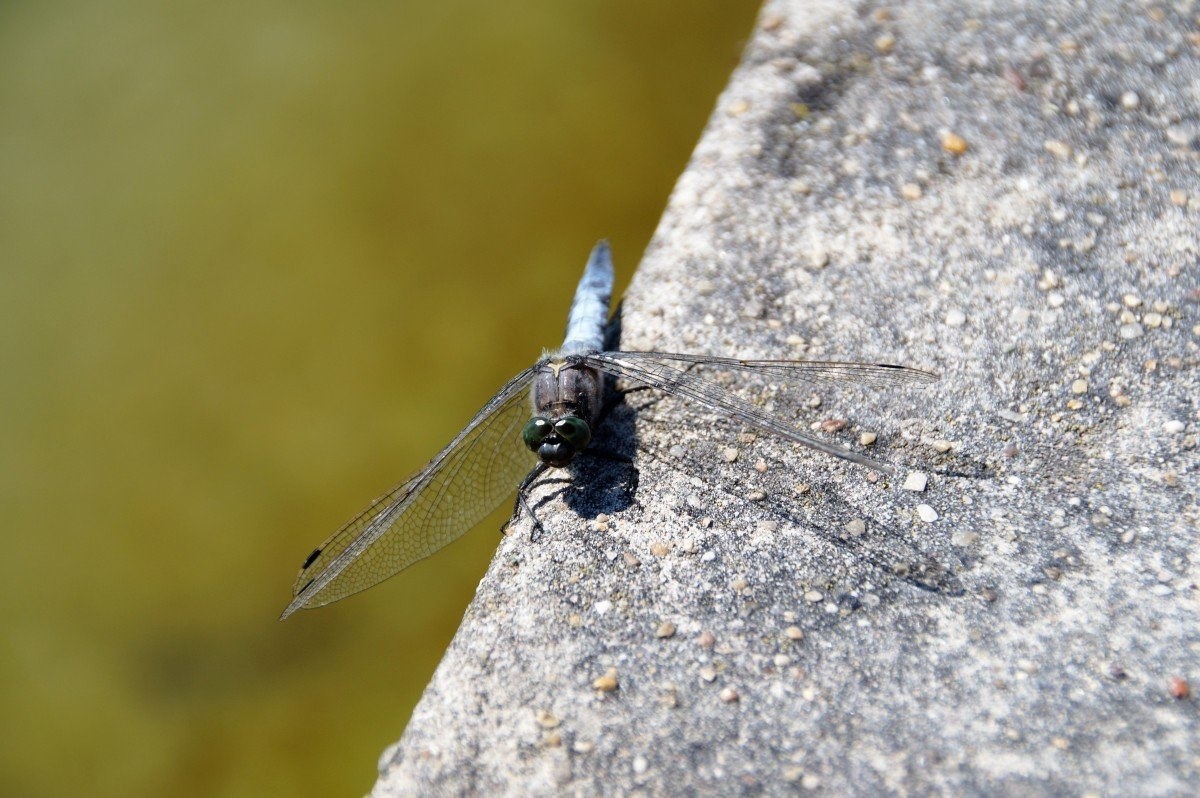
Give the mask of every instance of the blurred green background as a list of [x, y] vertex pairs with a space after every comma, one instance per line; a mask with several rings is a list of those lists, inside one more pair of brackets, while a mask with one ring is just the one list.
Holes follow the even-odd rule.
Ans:
[[504, 510], [450, 549], [372, 592], [277, 623], [302, 557], [375, 495], [426, 462], [509, 376], [560, 341], [570, 294], [593, 241], [610, 236], [624, 285], [751, 29], [757, 2], [328, 3], [252, 1], [237, 3], [4, 3], [0, 8], [0, 497], [3, 509], [0, 795], [347, 795], [369, 790], [378, 753], [398, 737], [490, 558]]

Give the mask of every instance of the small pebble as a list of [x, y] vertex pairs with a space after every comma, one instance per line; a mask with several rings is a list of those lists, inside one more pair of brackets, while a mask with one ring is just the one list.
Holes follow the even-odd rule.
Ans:
[[739, 453], [737, 449], [732, 447], [728, 447], [722, 450], [722, 456], [725, 461], [729, 463], [733, 463], [738, 459]]
[[1088, 382], [1084, 379], [1077, 379], [1072, 382], [1070, 389], [1073, 394], [1085, 394], [1088, 389]]
[[966, 317], [962, 311], [958, 309], [952, 309], [947, 314], [945, 318], [945, 322], [948, 326], [955, 327], [960, 327], [965, 323]]
[[1142, 322], [1146, 328], [1158, 329], [1163, 323], [1163, 317], [1160, 313], [1154, 312], [1150, 312], [1143, 315]]
[[795, 641], [803, 640], [804, 635], [803, 630], [797, 626], [791, 625], [784, 629], [784, 635], [789, 639]]
[[1173, 698], [1180, 700], [1184, 700], [1190, 697], [1190, 686], [1186, 679], [1178, 676], [1172, 676], [1169, 680], [1169, 691]]
[[733, 703], [739, 701], [740, 697], [738, 692], [733, 687], [726, 687], [720, 691], [720, 698], [723, 703]]
[[605, 600], [597, 601], [593, 606], [593, 611], [598, 615], [603, 615], [610, 611], [613, 605], [611, 601]]
[[915, 471], [908, 474], [902, 486], [903, 489], [915, 492], [922, 492], [926, 489], [928, 478], [924, 472]]
[[751, 105], [745, 100], [737, 100], [727, 105], [727, 113], [732, 116], [738, 116], [742, 115], [748, 111]]
[[1169, 434], [1176, 434], [1182, 432], [1185, 428], [1184, 422], [1177, 420], [1169, 420], [1163, 424], [1163, 431]]
[[1128, 323], [1121, 326], [1119, 330], [1119, 337], [1126, 340], [1131, 340], [1140, 337], [1143, 333], [1143, 329], [1141, 325], [1137, 323]]
[[1181, 126], [1172, 126], [1166, 130], [1166, 138], [1173, 146], [1183, 147], [1187, 146], [1193, 141], [1193, 134]]
[[960, 136], [952, 132], [947, 132], [941, 136], [941, 145], [944, 150], [954, 155], [961, 155], [967, 152], [969, 146], [966, 140]]
[[1134, 294], [1126, 294], [1122, 297], [1122, 301], [1125, 306], [1129, 308], [1138, 308], [1142, 303], [1142, 299]]
[[808, 590], [804, 595], [805, 600], [810, 603], [817, 603], [823, 600], [824, 596], [820, 591], [814, 590]]
[[674, 624], [668, 621], [667, 621], [660, 624], [656, 630], [655, 636], [660, 639], [665, 639], [673, 637], [676, 632], [676, 628]]
[[634, 773], [640, 775], [645, 773], [648, 768], [648, 760], [643, 756], [638, 755], [634, 759], [632, 765]]
[[944, 453], [948, 452], [955, 447], [954, 446], [953, 442], [943, 439], [938, 439], [931, 442], [930, 445], [937, 453]]
[[667, 543], [655, 541], [651, 544], [649, 549], [651, 554], [656, 557], [665, 557], [669, 552], [669, 547]]
[[923, 194], [922, 188], [917, 183], [906, 183], [901, 186], [900, 191], [901, 196], [905, 199], [912, 201], [918, 200], [922, 198]]
[[919, 504], [917, 508], [917, 512], [922, 521], [928, 523], [932, 523], [938, 519], [938, 514], [929, 504]]
[[886, 55], [890, 53], [895, 46], [896, 40], [892, 34], [888, 33], [884, 33], [876, 38], [874, 44], [877, 51], [882, 54]]
[[866, 530], [865, 522], [861, 519], [856, 518], [846, 523], [844, 529], [848, 536], [853, 537], [860, 537]]
[[538, 725], [545, 729], [551, 729], [560, 725], [561, 721], [551, 713], [545, 710], [538, 710], [536, 713], [536, 721]]
[[811, 266], [817, 269], [821, 269], [825, 267], [829, 264], [830, 258], [828, 254], [825, 250], [815, 250], [810, 255], [809, 261]]
[[611, 692], [617, 690], [619, 685], [618, 680], [618, 672], [616, 668], [609, 667], [603, 676], [598, 677], [594, 680], [592, 685], [594, 689], [603, 692]]
[[699, 671], [699, 675], [702, 680], [708, 683], [710, 683], [714, 681], [717, 675], [714, 667], [710, 665], [700, 667]]
[[696, 640], [697, 645], [705, 649], [711, 649], [715, 642], [715, 636], [709, 631], [705, 630], [700, 633]]
[[869, 446], [873, 444], [877, 441], [877, 434], [873, 432], [863, 432], [859, 438], [860, 445], [865, 446]]
[[1047, 302], [1051, 308], [1061, 308], [1065, 303], [1065, 299], [1064, 295], [1058, 292], [1052, 292], [1047, 295]]
[[1169, 192], [1169, 199], [1175, 206], [1183, 207], [1188, 204], [1189, 198], [1185, 191], [1178, 189], [1174, 189]]
[[1072, 156], [1073, 151], [1070, 145], [1059, 140], [1046, 140], [1043, 145], [1045, 151], [1057, 158], [1064, 160], [1068, 159]]
[[1062, 286], [1062, 277], [1050, 269], [1045, 269], [1037, 284], [1039, 288], [1044, 291], [1048, 291]]
[[1120, 99], [1121, 105], [1124, 110], [1131, 111], [1136, 109], [1139, 107], [1140, 101], [1139, 95], [1133, 91], [1127, 91], [1122, 94]]

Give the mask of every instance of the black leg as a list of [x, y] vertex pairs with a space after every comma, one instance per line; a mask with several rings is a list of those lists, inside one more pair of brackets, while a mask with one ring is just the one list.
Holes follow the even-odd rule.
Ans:
[[526, 496], [526, 492], [533, 482], [550, 467], [545, 463], [539, 462], [530, 471], [519, 484], [514, 505], [512, 519], [502, 528], [502, 532], [506, 532], [509, 526], [519, 519], [522, 511], [529, 515], [533, 523], [530, 536], [532, 541], [544, 531], [542, 525], [529, 505]]

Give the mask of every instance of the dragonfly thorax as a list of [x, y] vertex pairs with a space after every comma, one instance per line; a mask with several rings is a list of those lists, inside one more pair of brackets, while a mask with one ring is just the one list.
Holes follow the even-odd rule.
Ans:
[[601, 402], [602, 378], [597, 370], [584, 364], [580, 357], [558, 355], [547, 358], [536, 371], [531, 390], [534, 417], [524, 426], [523, 437], [525, 445], [536, 454], [542, 462], [555, 467], [563, 467], [590, 443], [592, 427], [598, 419]]

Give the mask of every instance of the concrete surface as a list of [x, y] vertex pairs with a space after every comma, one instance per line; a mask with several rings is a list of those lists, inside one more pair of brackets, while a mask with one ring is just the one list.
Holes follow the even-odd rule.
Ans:
[[[639, 268], [624, 305], [622, 347], [757, 357], [879, 360], [931, 368], [943, 376], [935, 385], [895, 388], [731, 383], [730, 388], [821, 434], [906, 467], [900, 478], [884, 478], [643, 391], [626, 395], [596, 444], [634, 457], [634, 467], [596, 458], [579, 461], [574, 483], [544, 482], [533, 494], [547, 534], [531, 544], [527, 518], [506, 539], [401, 741], [384, 755], [375, 795], [797, 794], [1188, 795], [1200, 784], [1198, 537], [1200, 290], [1200, 4], [936, 1], [892, 5], [771, 1]], [[912, 574], [923, 567], [940, 576], [923, 588]], [[616, 252], [618, 269], [631, 269], [631, 253]]]

